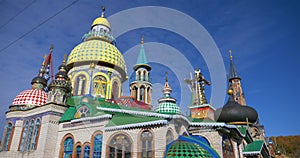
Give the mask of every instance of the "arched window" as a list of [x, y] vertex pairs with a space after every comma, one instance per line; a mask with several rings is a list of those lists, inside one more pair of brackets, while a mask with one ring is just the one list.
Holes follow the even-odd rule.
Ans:
[[110, 141], [109, 146], [109, 158], [130, 158], [131, 156], [131, 147], [132, 143], [126, 135], [122, 134], [117, 134], [119, 135], [114, 136], [112, 140]]
[[142, 145], [141, 143], [141, 158], [152, 158], [153, 156], [153, 146], [152, 148], [153, 140], [153, 136], [151, 132], [147, 130], [147, 131], [142, 132], [140, 137]]
[[86, 82], [86, 78], [85, 75], [79, 75], [75, 80], [75, 81], [74, 95], [84, 95], [85, 93]]
[[29, 124], [28, 120], [27, 122], [26, 120], [23, 126], [23, 129], [22, 136], [19, 148], [20, 151], [24, 151], [25, 149], [25, 144], [28, 132]]
[[84, 153], [83, 158], [89, 158], [90, 156], [90, 147], [91, 146], [87, 145], [84, 147]]
[[232, 144], [229, 136], [224, 134], [222, 138], [222, 146], [223, 154], [223, 158], [234, 158], [233, 146]]
[[140, 88], [140, 94], [139, 98], [140, 96], [139, 100], [145, 102], [144, 100], [145, 96], [145, 88], [146, 87], [142, 86]]
[[100, 134], [98, 134], [94, 136], [93, 143], [94, 148], [93, 151], [93, 158], [101, 158], [102, 144], [102, 135]]
[[6, 126], [4, 140], [3, 146], [2, 150], [4, 151], [8, 151], [10, 147], [9, 147], [11, 139], [12, 139], [12, 133], [13, 127], [12, 123], [8, 123]]
[[32, 120], [29, 127], [28, 135], [26, 139], [25, 149], [26, 151], [30, 150], [31, 141], [33, 133], [34, 125], [34, 120]]
[[37, 145], [39, 134], [41, 122], [40, 119], [36, 119], [36, 121], [34, 129], [33, 137], [31, 143], [31, 150], [33, 150], [37, 149]]
[[74, 143], [72, 138], [71, 137], [67, 137], [64, 141], [64, 147], [63, 158], [70, 158], [72, 157], [72, 153], [73, 145]]
[[106, 78], [104, 76], [98, 75], [99, 76], [95, 76], [93, 80], [93, 93], [95, 96], [99, 96], [105, 98], [106, 94], [106, 90], [107, 82]]
[[166, 145], [167, 145], [173, 141], [174, 140], [172, 132], [169, 130], [168, 131], [166, 135]]
[[76, 148], [76, 156], [74, 157], [79, 158], [80, 158], [81, 150], [82, 150], [80, 145], [79, 144]]
[[112, 85], [112, 91], [113, 89], [112, 94], [112, 98], [118, 98], [119, 96], [119, 86], [117, 81], [114, 81]]

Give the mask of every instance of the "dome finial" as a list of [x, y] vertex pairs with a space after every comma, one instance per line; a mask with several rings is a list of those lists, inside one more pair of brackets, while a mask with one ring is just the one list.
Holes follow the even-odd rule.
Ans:
[[101, 17], [104, 18], [105, 7], [103, 5], [102, 7], [102, 13]]
[[142, 46], [144, 43], [144, 36], [142, 35], [141, 42]]
[[62, 65], [66, 65], [66, 59], [67, 55], [65, 54], [64, 53], [64, 58], [62, 63], [64, 64]]
[[52, 44], [51, 43], [50, 50], [50, 52], [51, 54], [54, 48], [54, 45]]
[[46, 60], [47, 56], [45, 53], [43, 57], [44, 59], [44, 60], [42, 64], [42, 67], [46, 66], [45, 65]]
[[232, 60], [232, 50], [229, 50], [230, 56], [230, 60]]

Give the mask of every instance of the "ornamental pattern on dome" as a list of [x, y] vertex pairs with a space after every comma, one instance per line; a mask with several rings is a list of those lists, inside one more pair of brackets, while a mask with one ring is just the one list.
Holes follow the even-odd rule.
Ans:
[[120, 68], [126, 73], [126, 67], [123, 55], [121, 54], [117, 48], [113, 45], [103, 41], [97, 40], [90, 40], [82, 43], [75, 47], [69, 55], [67, 65], [69, 65], [78, 62], [95, 61], [99, 61], [111, 64], [116, 66]]
[[45, 104], [47, 100], [48, 96], [48, 94], [42, 90], [36, 89], [32, 89], [30, 90], [26, 90], [22, 92], [18, 95], [17, 95], [13, 101], [12, 105], [33, 105], [40, 106]]
[[173, 158], [190, 157], [201, 158], [199, 157], [208, 158], [213, 158], [213, 156], [207, 151], [198, 145], [197, 144], [184, 141], [178, 140], [172, 144], [167, 152], [166, 157], [169, 158]]
[[155, 111], [160, 113], [171, 114], [179, 114], [180, 112], [179, 108], [175, 103], [169, 102], [161, 102], [163, 103], [159, 103], [159, 105], [157, 107]]

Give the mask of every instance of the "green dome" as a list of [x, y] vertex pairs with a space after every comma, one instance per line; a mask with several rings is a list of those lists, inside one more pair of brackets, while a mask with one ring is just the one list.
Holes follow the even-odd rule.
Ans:
[[156, 109], [154, 110], [159, 113], [170, 114], [179, 114], [180, 112], [179, 107], [175, 104], [177, 103], [169, 102], [163, 102], [159, 103]]
[[175, 141], [170, 147], [166, 153], [166, 157], [169, 158], [184, 158], [188, 157], [193, 158], [213, 158], [213, 155], [206, 150], [201, 147], [198, 145], [194, 143], [189, 142], [180, 140], [176, 141]]

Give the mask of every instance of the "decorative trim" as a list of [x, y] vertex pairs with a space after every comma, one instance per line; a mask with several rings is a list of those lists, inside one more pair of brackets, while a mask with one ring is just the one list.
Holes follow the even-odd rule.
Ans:
[[188, 107], [191, 109], [196, 108], [200, 108], [208, 107], [212, 108], [215, 112], [216, 109], [212, 106], [209, 104], [204, 104], [200, 105], [197, 105]]
[[136, 128], [148, 126], [159, 125], [163, 125], [168, 124], [168, 121], [166, 120], [160, 120], [156, 121], [153, 121], [141, 123], [129, 124], [117, 126], [110, 127], [106, 127], [105, 130], [106, 131], [111, 131], [123, 129]]
[[108, 114], [103, 115], [94, 117], [86, 117], [78, 119], [71, 120], [71, 123], [75, 123], [87, 121], [98, 120], [104, 119], [108, 119], [112, 118], [112, 115]]

